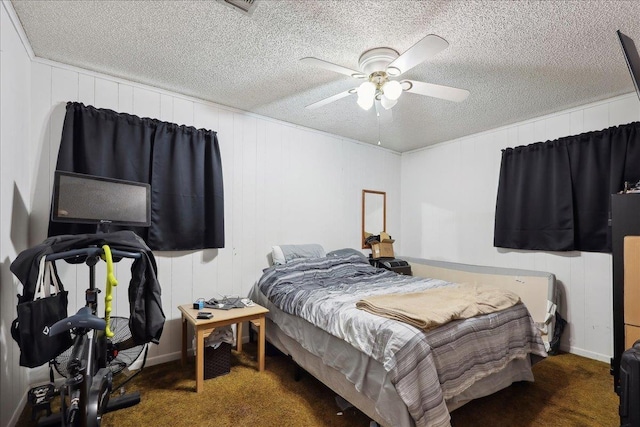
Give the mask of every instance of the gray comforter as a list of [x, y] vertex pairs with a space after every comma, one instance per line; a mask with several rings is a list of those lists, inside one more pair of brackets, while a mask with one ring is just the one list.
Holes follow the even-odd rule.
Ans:
[[266, 269], [257, 286], [270, 301], [284, 312], [301, 317], [327, 332], [348, 342], [359, 350], [380, 362], [390, 374], [391, 380], [408, 409], [417, 426], [446, 426], [451, 423], [445, 401], [463, 392], [476, 381], [501, 370], [513, 359], [526, 357], [530, 354], [546, 356], [544, 346], [525, 306], [520, 304], [502, 311], [459, 321], [454, 321], [426, 333], [404, 323], [371, 314], [356, 308], [356, 302], [368, 295], [413, 292], [452, 284], [440, 280], [398, 275], [392, 272], [372, 267], [361, 256], [354, 255], [346, 257], [333, 257], [302, 260]]

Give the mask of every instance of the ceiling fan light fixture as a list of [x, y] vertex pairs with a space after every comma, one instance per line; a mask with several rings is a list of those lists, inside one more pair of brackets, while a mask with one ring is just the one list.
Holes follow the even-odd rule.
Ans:
[[401, 84], [397, 81], [386, 81], [382, 87], [383, 95], [390, 100], [396, 101], [402, 93], [402, 88]]
[[365, 110], [369, 110], [373, 105], [376, 93], [376, 88], [375, 84], [369, 81], [365, 81], [359, 86], [357, 91], [358, 95], [358, 105]]
[[360, 96], [359, 95], [357, 102], [357, 103], [362, 109], [367, 110], [368, 110], [373, 106], [374, 102], [374, 98], [368, 98]]
[[364, 97], [373, 99], [375, 95], [376, 89], [376, 88], [375, 84], [369, 81], [364, 81], [358, 88], [357, 92], [359, 97]]
[[382, 106], [387, 110], [391, 109], [392, 107], [396, 105], [397, 101], [398, 100], [391, 99], [385, 95], [382, 95], [382, 96], [380, 100]]

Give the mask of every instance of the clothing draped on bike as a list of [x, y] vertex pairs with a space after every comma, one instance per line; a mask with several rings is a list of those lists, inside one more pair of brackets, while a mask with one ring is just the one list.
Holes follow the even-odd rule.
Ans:
[[[139, 253], [140, 257], [133, 260], [131, 268], [131, 280], [129, 284], [128, 293], [130, 309], [129, 326], [136, 345], [151, 342], [158, 344], [164, 326], [165, 316], [162, 309], [161, 296], [161, 290], [157, 277], [157, 267], [154, 255], [143, 239], [127, 229], [110, 233], [105, 233], [70, 235], [59, 235], [48, 238], [38, 245], [22, 251], [12, 263], [10, 269], [23, 285], [23, 296], [18, 295], [19, 303], [33, 300], [41, 256], [94, 246], [108, 245], [113, 249], [124, 251]], [[86, 257], [81, 256], [65, 260], [75, 264], [84, 263]], [[114, 261], [120, 260], [114, 256]]]

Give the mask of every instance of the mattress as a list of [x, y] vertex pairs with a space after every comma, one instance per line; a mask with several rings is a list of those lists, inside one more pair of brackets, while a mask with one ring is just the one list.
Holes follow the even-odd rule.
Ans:
[[[410, 427], [416, 424], [405, 402], [392, 382], [389, 366], [385, 366], [384, 359], [377, 360], [361, 351], [352, 344], [314, 325], [303, 318], [286, 313], [268, 299], [260, 290], [257, 284], [252, 290], [250, 298], [271, 310], [268, 315], [267, 338], [270, 342], [286, 354], [291, 355], [298, 364], [381, 425], [390, 426]], [[509, 385], [515, 381], [533, 381], [530, 357], [517, 357], [500, 367], [499, 371], [479, 376], [461, 392], [445, 398], [446, 409], [445, 417], [437, 422], [446, 426], [449, 422], [448, 412], [462, 405], [470, 400], [490, 394]]]

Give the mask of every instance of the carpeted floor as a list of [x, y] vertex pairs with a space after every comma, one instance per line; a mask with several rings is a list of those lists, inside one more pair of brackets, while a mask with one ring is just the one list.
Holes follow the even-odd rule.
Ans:
[[[146, 368], [127, 385], [127, 392], [139, 390], [143, 400], [136, 406], [107, 414], [103, 417], [102, 427], [153, 426], [279, 427], [283, 426], [296, 427], [333, 426], [338, 427], [369, 426], [369, 418], [353, 408], [340, 412], [334, 393], [307, 373], [299, 382], [294, 381], [295, 365], [289, 358], [281, 355], [267, 356], [265, 372], [256, 372], [255, 346], [248, 344], [242, 354], [232, 352], [231, 373], [205, 381], [203, 393], [195, 394], [195, 378], [193, 361], [182, 368], [179, 361]], [[493, 395], [472, 402], [451, 413], [453, 427], [474, 426], [591, 426], [596, 427], [619, 426], [617, 411], [618, 397], [614, 392], [608, 364], [569, 354], [548, 357], [534, 367], [535, 383], [518, 383]], [[18, 423], [18, 427], [36, 425], [30, 420], [31, 408], [27, 405]]]

